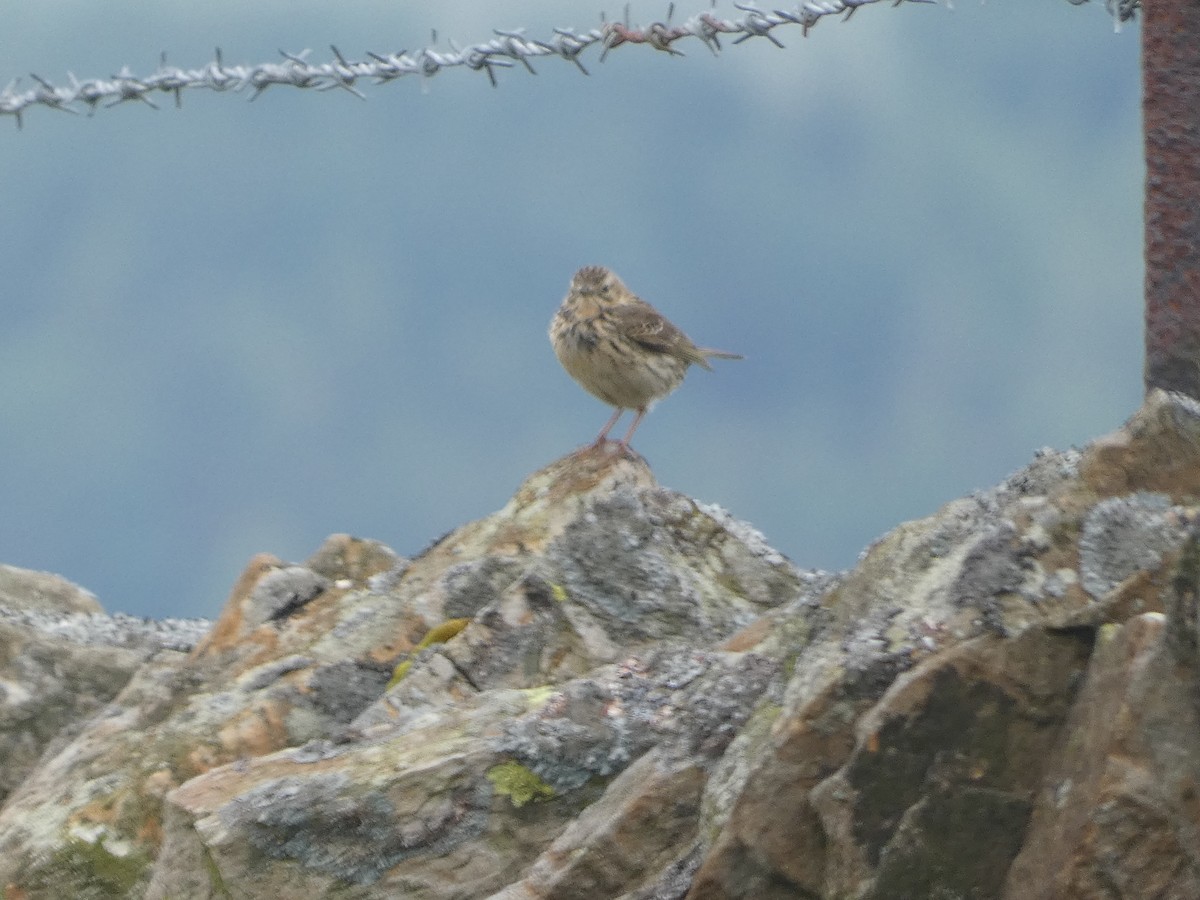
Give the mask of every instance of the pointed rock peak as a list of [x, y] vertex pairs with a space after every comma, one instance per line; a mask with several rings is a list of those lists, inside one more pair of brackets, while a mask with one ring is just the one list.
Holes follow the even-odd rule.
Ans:
[[1148, 394], [1142, 407], [1117, 431], [1092, 443], [1083, 454], [1081, 471], [1085, 482], [1101, 496], [1112, 496], [1137, 491], [1158, 491], [1177, 497], [1200, 494], [1200, 403], [1184, 394], [1155, 389]]
[[625, 452], [613, 441], [597, 445], [589, 445], [553, 462], [529, 476], [514, 497], [514, 502], [520, 505], [527, 505], [538, 500], [556, 502], [567, 496], [602, 492], [606, 493], [619, 486], [637, 488], [658, 486], [653, 474], [645, 459], [631, 451]]

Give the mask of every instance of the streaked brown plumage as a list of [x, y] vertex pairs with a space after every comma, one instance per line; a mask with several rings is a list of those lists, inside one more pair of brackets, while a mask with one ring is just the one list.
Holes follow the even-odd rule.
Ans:
[[596, 265], [580, 269], [573, 277], [569, 291], [551, 322], [549, 334], [556, 355], [567, 372], [587, 391], [617, 409], [595, 440], [596, 446], [607, 440], [607, 435], [625, 409], [636, 410], [636, 416], [620, 444], [627, 450], [633, 433], [653, 404], [675, 390], [682, 382], [689, 366], [694, 363], [710, 370], [709, 358], [741, 359], [741, 355], [699, 347], [655, 309], [632, 293], [611, 270]]

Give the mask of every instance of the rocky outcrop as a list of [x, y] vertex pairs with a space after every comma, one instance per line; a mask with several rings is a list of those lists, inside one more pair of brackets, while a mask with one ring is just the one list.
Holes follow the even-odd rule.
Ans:
[[114, 672], [104, 699], [72, 709], [0, 811], [0, 880], [9, 897], [296, 898], [1011, 898], [1200, 896], [1200, 611], [1200, 556], [1194, 507], [1200, 494], [1200, 407], [1180, 396], [1156, 393], [1122, 430], [1080, 452], [1045, 452], [1003, 484], [895, 529], [842, 576], [799, 570], [729, 514], [657, 486], [646, 464], [605, 447], [578, 452], [533, 475], [500, 512], [450, 533], [410, 561], [373, 542], [337, 535], [301, 566], [263, 555], [252, 560], [219, 618], [190, 651], [160, 646]]
[[189, 648], [209, 627], [203, 620], [146, 621], [124, 616], [107, 616], [92, 594], [56, 575], [0, 565], [0, 805], [22, 782], [50, 744], [63, 745], [128, 682], [133, 673], [155, 654]]

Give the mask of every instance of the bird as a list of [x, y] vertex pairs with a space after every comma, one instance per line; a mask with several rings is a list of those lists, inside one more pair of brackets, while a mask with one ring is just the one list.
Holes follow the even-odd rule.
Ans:
[[742, 359], [742, 355], [714, 349], [697, 347], [684, 333], [648, 303], [632, 293], [615, 273], [603, 266], [586, 266], [575, 272], [568, 292], [550, 323], [549, 335], [555, 354], [566, 372], [588, 392], [616, 409], [591, 446], [600, 446], [625, 410], [635, 410], [635, 418], [618, 446], [628, 454], [633, 434], [653, 404], [678, 388], [692, 363], [711, 371], [710, 358]]

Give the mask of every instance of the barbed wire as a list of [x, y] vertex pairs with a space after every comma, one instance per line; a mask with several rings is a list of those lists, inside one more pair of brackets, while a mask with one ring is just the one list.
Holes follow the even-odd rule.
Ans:
[[[1113, 19], [1114, 31], [1119, 32], [1122, 25], [1135, 18], [1137, 13], [1141, 8], [1141, 0], [1105, 0], [1105, 5], [1108, 12]], [[1067, 0], [1073, 5], [1085, 5], [1089, 0]]]
[[[282, 61], [249, 65], [226, 65], [218, 47], [214, 60], [201, 68], [185, 69], [168, 65], [163, 52], [157, 71], [138, 77], [126, 66], [109, 78], [80, 80], [69, 72], [69, 85], [56, 85], [31, 72], [35, 87], [20, 91], [18, 78], [0, 92], [0, 115], [13, 116], [20, 129], [25, 111], [36, 105], [77, 115], [80, 104], [90, 112], [136, 100], [157, 109], [153, 95], [172, 94], [178, 108], [184, 90], [205, 89], [219, 92], [252, 90], [251, 101], [276, 85], [322, 90], [343, 89], [365, 100], [357, 84], [365, 79], [381, 85], [409, 75], [427, 79], [446, 69], [461, 68], [485, 73], [493, 86], [497, 86], [497, 70], [520, 65], [533, 74], [532, 60], [553, 57], [572, 63], [585, 75], [590, 74], [580, 58], [584, 51], [599, 44], [601, 63], [616, 47], [642, 45], [677, 56], [685, 55], [674, 44], [685, 39], [698, 39], [716, 56], [722, 49], [722, 36], [735, 45], [759, 37], [782, 49], [784, 45], [773, 32], [784, 26], [799, 25], [803, 36], [824, 17], [837, 14], [849, 19], [859, 8], [881, 0], [804, 0], [792, 11], [780, 10], [764, 11], [749, 1], [732, 4], [745, 15], [727, 20], [706, 11], [673, 25], [674, 3], [669, 4], [666, 20], [638, 28], [628, 25], [629, 9], [625, 9], [625, 22], [607, 22], [602, 13], [600, 26], [580, 33], [571, 28], [555, 28], [553, 37], [546, 39], [527, 38], [524, 28], [495, 30], [490, 40], [460, 48], [450, 41], [448, 51], [427, 46], [419, 50], [384, 54], [367, 52], [365, 60], [349, 60], [335, 47], [331, 47], [334, 60], [322, 63], [308, 63], [309, 49], [299, 53], [281, 51]], [[1134, 17], [1141, 0], [1105, 0], [1116, 27]], [[893, 7], [906, 3], [934, 3], [938, 0], [892, 0]], [[1079, 5], [1088, 0], [1068, 0]]]

